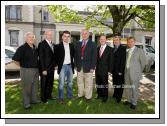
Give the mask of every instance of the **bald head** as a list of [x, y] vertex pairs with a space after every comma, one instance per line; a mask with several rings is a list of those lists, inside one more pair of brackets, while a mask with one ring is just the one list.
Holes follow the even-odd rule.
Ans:
[[87, 40], [89, 37], [89, 31], [85, 29], [84, 28], [81, 32], [83, 41], [84, 40]]
[[45, 31], [45, 35], [44, 33], [45, 37], [45, 39], [49, 40], [47, 41], [52, 41], [53, 37], [53, 32], [51, 31]]

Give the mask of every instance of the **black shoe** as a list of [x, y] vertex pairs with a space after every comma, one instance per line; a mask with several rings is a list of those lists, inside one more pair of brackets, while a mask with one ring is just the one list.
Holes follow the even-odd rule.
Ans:
[[123, 102], [124, 105], [131, 105], [131, 103], [127, 101]]
[[47, 98], [50, 100], [56, 100], [56, 97], [53, 97], [51, 96]]
[[103, 97], [102, 102], [107, 102], [107, 100], [108, 99], [104, 98]]
[[33, 108], [30, 106], [26, 107], [25, 106], [25, 110], [28, 110]]
[[55, 97], [53, 97], [48, 99], [52, 100], [56, 100], [58, 98]]
[[98, 96], [94, 99], [100, 99], [102, 97]]
[[132, 109], [136, 109], [136, 105], [131, 104], [130, 108]]
[[121, 102], [121, 99], [117, 99], [116, 102], [119, 103]]
[[37, 101], [35, 102], [31, 102], [31, 104], [36, 104], [41, 103], [41, 101]]
[[42, 101], [42, 103], [47, 104], [48, 104], [48, 101]]

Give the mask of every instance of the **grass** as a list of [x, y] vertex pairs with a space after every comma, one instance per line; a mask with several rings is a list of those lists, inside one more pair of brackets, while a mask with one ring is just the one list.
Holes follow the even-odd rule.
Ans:
[[[111, 98], [110, 97], [106, 103], [102, 103], [101, 100], [97, 100], [95, 99], [96, 95], [96, 90], [94, 90], [93, 97], [91, 102], [87, 102], [83, 99], [76, 99], [70, 100], [66, 99], [66, 94], [65, 97], [65, 104], [61, 104], [56, 100], [51, 100], [50, 99], [49, 104], [43, 104], [43, 103], [32, 105], [32, 109], [30, 110], [26, 110], [23, 108], [22, 101], [22, 96], [20, 83], [18, 84], [6, 84], [5, 89], [5, 108], [6, 114], [154, 114], [155, 112], [155, 103], [150, 101], [138, 101], [138, 105], [136, 109], [137, 110], [133, 110], [128, 106], [123, 105], [122, 102], [118, 104], [114, 101], [115, 100]], [[57, 92], [58, 82], [56, 79], [54, 82], [53, 96], [57, 96]], [[76, 77], [73, 82], [73, 91], [75, 97], [77, 94], [77, 88]]]

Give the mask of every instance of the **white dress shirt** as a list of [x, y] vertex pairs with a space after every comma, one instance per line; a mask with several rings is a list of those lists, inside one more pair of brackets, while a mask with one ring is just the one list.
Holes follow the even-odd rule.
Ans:
[[63, 42], [65, 52], [64, 63], [62, 64], [70, 64], [71, 63], [70, 50], [69, 43]]

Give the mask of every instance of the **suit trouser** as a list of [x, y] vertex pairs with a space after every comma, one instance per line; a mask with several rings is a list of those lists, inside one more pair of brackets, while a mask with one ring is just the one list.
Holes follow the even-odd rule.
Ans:
[[77, 78], [78, 92], [78, 97], [86, 96], [84, 97], [87, 99], [91, 99], [92, 98], [93, 86], [93, 73], [89, 72], [90, 73], [84, 73], [82, 69], [80, 72], [77, 72]]
[[99, 96], [96, 96], [105, 100], [108, 99], [108, 72], [107, 75], [103, 76], [105, 75], [100, 75], [96, 73], [96, 80], [97, 86], [96, 84], [97, 91], [97, 95]]
[[134, 105], [137, 105], [138, 93], [139, 84], [139, 80], [133, 81], [130, 79], [130, 74], [129, 70], [126, 70], [125, 77], [126, 78], [125, 87], [124, 86], [125, 90], [124, 88], [125, 92], [125, 97], [127, 98], [128, 102], [129, 102]]
[[123, 92], [123, 82], [122, 84], [123, 75], [117, 75], [113, 74], [112, 78], [113, 76], [114, 93], [113, 96], [114, 97], [119, 101], [121, 101]]
[[23, 104], [25, 108], [30, 107], [31, 102], [32, 103], [36, 103], [38, 101], [38, 97], [37, 95], [38, 91], [39, 79], [39, 74], [38, 69], [34, 68], [20, 68], [20, 73], [22, 86], [23, 100]]
[[54, 71], [50, 72], [48, 72], [47, 75], [41, 75], [41, 98], [42, 102], [47, 102], [47, 99], [51, 99], [52, 97], [53, 84], [54, 78]]

